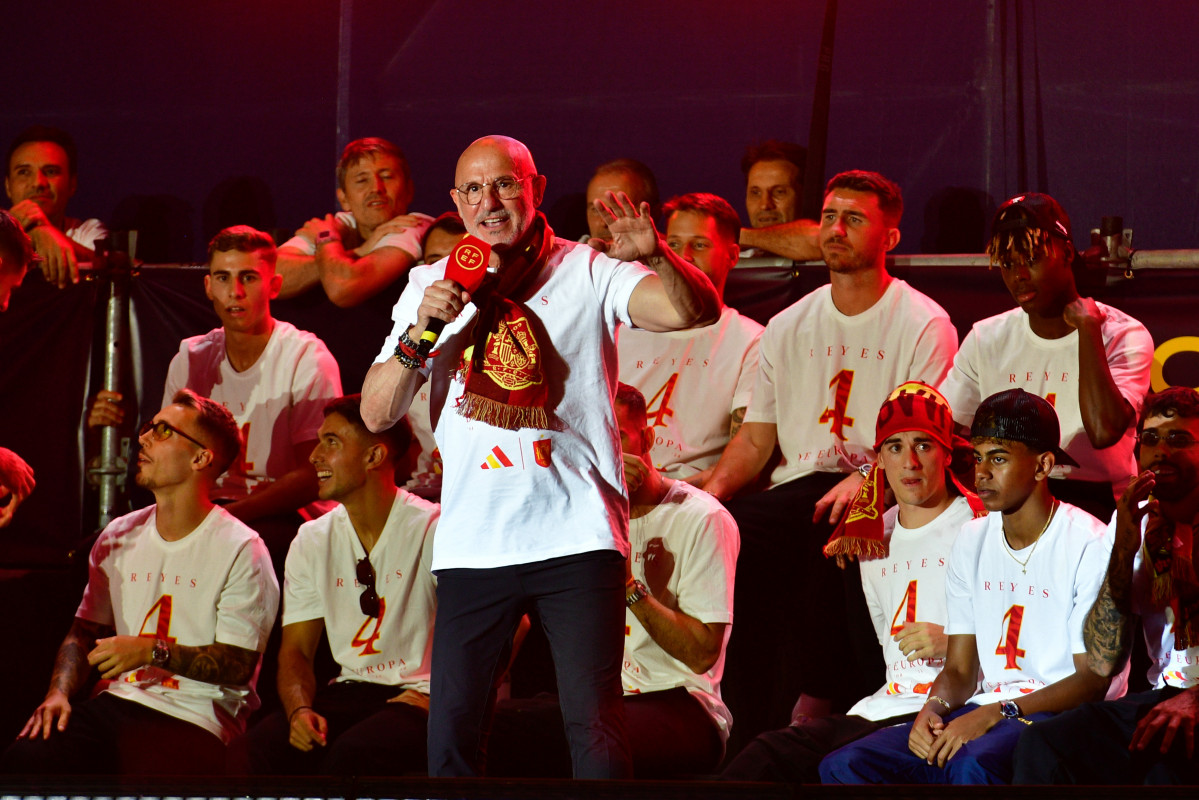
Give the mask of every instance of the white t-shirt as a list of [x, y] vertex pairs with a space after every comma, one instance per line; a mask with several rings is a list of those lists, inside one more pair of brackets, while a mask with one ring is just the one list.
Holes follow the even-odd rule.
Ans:
[[951, 365], [958, 339], [948, 315], [940, 306], [899, 279], [893, 279], [881, 298], [867, 311], [848, 317], [834, 305], [829, 284], [818, 288], [770, 319], [760, 343], [758, 373], [745, 422], [776, 423], [782, 460], [771, 476], [771, 487], [817, 472], [848, 472], [875, 459], [873, 444], [878, 410], [896, 386], [911, 379], [938, 385]]
[[[1079, 399], [1080, 374], [1077, 330], [1059, 339], [1042, 339], [1031, 330], [1027, 314], [1018, 307], [1002, 314], [977, 322], [966, 336], [941, 389], [954, 412], [955, 420], [969, 427], [980, 402], [991, 394], [1019, 387], [1051, 401], [1059, 418], [1062, 448], [1082, 466], [1076, 469], [1065, 465], [1056, 465], [1052, 477], [1111, 483], [1118, 498], [1137, 469], [1134, 458], [1135, 426], [1131, 424], [1117, 444], [1098, 451], [1092, 445], [1084, 428]], [[1119, 310], [1098, 302], [1106, 317], [1101, 329], [1107, 360], [1115, 385], [1134, 410], [1134, 420], [1149, 389], [1154, 347], [1150, 334], [1140, 322]]]
[[761, 325], [726, 306], [715, 323], [701, 328], [662, 333], [622, 328], [618, 335], [619, 380], [640, 390], [646, 399], [650, 425], [655, 428], [656, 441], [651, 453], [655, 466], [669, 478], [684, 478], [716, 464], [729, 440], [730, 413], [748, 406], [758, 364], [758, 342], [764, 329]]
[[[419, 218], [420, 224], [397, 233], [390, 233], [383, 236], [368, 250], [363, 255], [385, 247], [398, 247], [418, 262], [422, 257], [422, 242], [425, 233], [435, 220], [430, 216], [412, 211], [411, 216]], [[302, 236], [297, 235], [283, 243], [280, 247], [292, 249], [309, 256], [315, 255], [316, 249], [315, 243]], [[357, 232], [358, 227], [356, 218], [349, 212], [341, 211], [335, 214], [336, 221]]]
[[[1027, 575], [1006, 548], [1000, 511], [964, 524], [951, 552], [946, 588], [949, 620], [946, 630], [948, 635], [974, 634], [983, 678], [979, 692], [969, 702], [981, 705], [1019, 697], [1074, 674], [1073, 654], [1084, 654], [1083, 625], [1106, 572], [1108, 554], [1103, 541], [1104, 524], [1077, 507], [1061, 501], [1050, 524], [1031, 553], [1032, 544], [1014, 554], [1021, 561], [1027, 560]], [[1123, 695], [1127, 670], [1110, 685], [1108, 699]]]
[[[615, 550], [627, 556], [627, 500], [623, 484], [623, 464], [612, 402], [616, 384], [615, 330], [620, 322], [631, 325], [627, 307], [635, 286], [652, 272], [640, 264], [615, 261], [586, 246], [556, 239], [547, 263], [524, 304], [530, 328], [535, 331], [550, 397], [547, 409], [556, 428], [508, 430], [462, 417], [454, 409], [466, 389], [458, 374], [464, 348], [470, 346], [476, 307], [469, 303], [458, 319], [445, 327], [437, 343], [440, 353], [421, 371], [430, 381], [433, 431], [443, 458], [443, 512], [435, 547], [433, 569], [498, 567], [602, 550]], [[444, 276], [446, 259], [410, 270], [408, 285], [393, 310], [394, 329], [384, 343], [376, 363], [392, 358], [399, 336], [415, 319], [427, 285]]]
[[[220, 507], [214, 508], [197, 528], [181, 540], [170, 542], [162, 538], [156, 528], [156, 506], [151, 505], [113, 521], [104, 529], [91, 551], [88, 582], [76, 617], [114, 628], [117, 635], [163, 638], [171, 645], [198, 647], [221, 643], [263, 653], [278, 608], [279, 590], [266, 547], [256, 533]], [[105, 691], [206, 729], [226, 743], [244, 730], [247, 717], [260, 704], [254, 690], [257, 672], [248, 685], [213, 684], [187, 678], [148, 665], [125, 672], [106, 686]]]
[[431, 388], [427, 382], [419, 388], [414, 395], [407, 413], [408, 420], [420, 449], [413, 475], [406, 484], [406, 488], [422, 496], [433, 497], [440, 497], [443, 468], [442, 459], [433, 434], [430, 403]]
[[65, 221], [67, 227], [63, 232], [65, 236], [80, 245], [94, 251], [96, 242], [108, 236], [108, 231], [101, 221], [97, 219], [80, 220], [69, 218]]
[[626, 633], [621, 681], [626, 695], [669, 690], [681, 686], [704, 705], [725, 742], [733, 720], [719, 693], [727, 643], [732, 629], [735, 566], [739, 548], [739, 534], [735, 521], [716, 499], [691, 486], [676, 480], [660, 504], [645, 515], [630, 521], [630, 542], [633, 555], [632, 574], [646, 584], [644, 555], [651, 540], [660, 539], [661, 551], [655, 546], [655, 558], [674, 557], [674, 567], [666, 586], [675, 597], [680, 611], [704, 623], [726, 624], [720, 655], [710, 671], [697, 675], [682, 662], [667, 654], [650, 636], [631, 609], [626, 610]]
[[945, 577], [951, 548], [961, 527], [974, 517], [966, 498], [958, 496], [938, 517], [920, 528], [908, 529], [899, 524], [897, 505], [884, 514], [885, 539], [888, 543], [888, 556], [883, 558], [861, 557], [860, 566], [865, 597], [886, 664], [886, 683], [872, 695], [862, 699], [850, 709], [849, 714], [876, 721], [900, 715], [917, 713], [927, 700], [930, 687], [945, 664], [943, 658], [923, 658], [908, 660], [892, 636], [908, 622], [925, 622], [945, 626], [948, 618], [945, 602]]
[[[1199, 646], [1193, 646], [1181, 651], [1174, 649], [1174, 613], [1169, 604], [1162, 606], [1153, 600], [1152, 592], [1153, 570], [1145, 555], [1143, 544], [1135, 556], [1133, 567], [1131, 605], [1132, 613], [1139, 615], [1150, 661], [1147, 677], [1156, 690], [1169, 686], [1186, 689], [1199, 685]], [[1108, 554], [1115, 542], [1115, 515], [1105, 533], [1105, 544]], [[1142, 542], [1148, 521], [1146, 516], [1141, 523]]]
[[344, 506], [340, 504], [326, 515], [302, 525], [291, 543], [285, 566], [283, 625], [323, 618], [331, 652], [342, 669], [337, 681], [361, 681], [414, 689], [428, 694], [433, 631], [436, 606], [435, 582], [429, 568], [439, 507], [398, 489], [387, 522], [370, 555], [380, 602], [379, 616], [372, 618], [362, 614], [359, 599], [364, 587], [356, 581], [356, 565], [366, 554]]
[[[221, 403], [233, 414], [245, 442], [243, 456], [222, 476], [212, 497], [230, 501], [241, 499], [307, 462], [295, 459], [292, 446], [316, 439], [328, 402], [342, 394], [338, 364], [322, 341], [313, 334], [298, 330], [291, 324], [277, 319], [267, 346], [252, 367], [238, 373], [229, 361], [225, 349], [225, 333], [223, 327], [182, 341], [179, 352], [171, 361], [166, 379], [163, 406], [167, 405], [178, 390], [185, 387]], [[307, 507], [313, 515], [322, 513], [333, 504], [317, 502]]]

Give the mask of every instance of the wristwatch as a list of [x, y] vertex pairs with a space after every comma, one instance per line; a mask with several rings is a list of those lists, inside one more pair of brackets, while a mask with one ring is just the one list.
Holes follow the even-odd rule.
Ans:
[[868, 479], [873, 466], [872, 464], [868, 463], [859, 466], [856, 470], [864, 479]]
[[1001, 715], [1006, 719], [1019, 719], [1023, 717], [1023, 713], [1020, 708], [1014, 700], [1007, 700], [1000, 703], [1000, 707]]
[[151, 664], [156, 667], [165, 669], [170, 659], [170, 649], [167, 642], [160, 638], [155, 640], [154, 646], [152, 652], [152, 657]]
[[319, 248], [322, 245], [331, 242], [334, 238], [334, 233], [329, 230], [321, 230], [316, 237], [315, 246]]
[[632, 591], [626, 594], [626, 605], [630, 607], [642, 600], [651, 594], [645, 584], [638, 580], [634, 580], [631, 584]]

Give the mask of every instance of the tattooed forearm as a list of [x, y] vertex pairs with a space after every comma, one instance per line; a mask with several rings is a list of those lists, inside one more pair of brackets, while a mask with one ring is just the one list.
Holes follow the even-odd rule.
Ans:
[[1111, 677], [1121, 670], [1129, 655], [1135, 617], [1120, 610], [1113, 599], [1107, 583], [1105, 582], [1085, 620], [1083, 633], [1088, 665], [1092, 672], [1103, 677]]
[[111, 628], [78, 618], [76, 618], [58, 650], [51, 679], [51, 687], [70, 697], [85, 680], [91, 669], [87, 656], [98, 639], [113, 633]]
[[259, 658], [257, 651], [217, 642], [211, 645], [195, 647], [175, 645], [171, 647], [171, 656], [167, 666], [170, 671], [188, 678], [208, 683], [217, 684], [243, 685], [248, 683], [253, 674]]
[[1107, 574], [1096, 599], [1085, 620], [1083, 633], [1088, 665], [1093, 672], [1105, 678], [1119, 673], [1128, 657], [1136, 617], [1131, 612], [1130, 594], [1131, 576], [1135, 550], [1130, 553], [1116, 546], [1111, 554]]
[[732, 439], [736, 434], [744, 422], [746, 411], [746, 407], [740, 407], [732, 410], [730, 423], [729, 438]]

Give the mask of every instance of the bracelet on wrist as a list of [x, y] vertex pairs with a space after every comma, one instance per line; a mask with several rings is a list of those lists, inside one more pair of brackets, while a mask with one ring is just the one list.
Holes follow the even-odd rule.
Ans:
[[427, 359], [419, 354], [416, 343], [409, 337], [407, 329], [400, 333], [399, 340], [393, 356], [407, 369], [419, 369], [424, 367]]
[[630, 607], [634, 605], [652, 594], [646, 585], [639, 580], [634, 579], [630, 584], [626, 584], [626, 588], [632, 591], [626, 591], [626, 606]]
[[947, 701], [940, 697], [936, 695], [930, 695], [927, 702], [934, 702], [939, 704], [944, 707], [947, 712], [952, 711], [952, 707]]
[[304, 709], [313, 710], [313, 707], [309, 705], [301, 705], [292, 710], [289, 715], [288, 720], [290, 724], [293, 719], [295, 714]]

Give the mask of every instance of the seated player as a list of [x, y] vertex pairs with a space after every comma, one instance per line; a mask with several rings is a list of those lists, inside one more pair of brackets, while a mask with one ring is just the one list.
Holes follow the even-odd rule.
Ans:
[[[1084, 619], [1099, 588], [1105, 556], [1102, 524], [1082, 510], [1053, 498], [1048, 477], [1058, 460], [1070, 460], [1061, 450], [1057, 418], [1049, 402], [1018, 388], [990, 396], [979, 405], [971, 429], [977, 493], [990, 514], [963, 526], [950, 554], [946, 585], [948, 647], [945, 663], [914, 723], [885, 728], [831, 753], [819, 765], [823, 783], [923, 783], [990, 784], [1010, 781], [1012, 751], [1025, 727], [1086, 701], [1102, 699], [1110, 681], [1088, 669], [1082, 638]], [[1112, 687], [1112, 692], [1123, 693], [1123, 675]]]
[[797, 260], [813, 260], [821, 258], [818, 223], [800, 218], [803, 199], [803, 185], [807, 152], [802, 145], [776, 140], [769, 140], [748, 147], [741, 161], [741, 168], [746, 177], [746, 205], [750, 226], [741, 230], [739, 236], [743, 258], [776, 255]]
[[[271, 315], [270, 302], [278, 294], [280, 279], [275, 269], [276, 251], [271, 236], [246, 226], [236, 226], [219, 232], [209, 244], [205, 290], [222, 325], [208, 333], [183, 340], [169, 367], [164, 392], [166, 399], [184, 387], [220, 402], [234, 414], [245, 441], [244, 455], [220, 478], [212, 496], [233, 514], [254, 527], [266, 540], [277, 569], [281, 571], [290, 541], [303, 517], [315, 517], [332, 506], [317, 501], [317, 479], [307, 457], [315, 445], [325, 403], [342, 393], [338, 364], [319, 338]], [[89, 414], [88, 425], [119, 425], [124, 419], [120, 393], [101, 391]]]
[[[885, 673], [856, 574], [849, 579], [820, 553], [849, 501], [856, 495], [875, 456], [869, 422], [895, 387], [911, 379], [937, 385], [952, 363], [958, 336], [945, 310], [887, 270], [886, 255], [899, 243], [903, 204], [901, 188], [878, 173], [851, 170], [832, 177], [826, 188], [819, 236], [830, 281], [770, 319], [759, 345], [759, 366], [745, 422], [730, 441], [703, 488], [727, 503], [743, 538], [739, 561], [739, 635], [729, 643], [724, 695], [738, 721], [740, 742], [787, 723], [786, 706], [800, 696], [802, 714], [820, 716], [847, 706], [876, 687]], [[782, 458], [769, 474], [769, 491], [734, 496], [759, 478], [778, 446]], [[787, 618], [809, 615], [803, 628], [776, 625], [777, 614]], [[847, 654], [843, 659], [808, 659], [810, 650]]]
[[406, 212], [414, 191], [407, 160], [399, 147], [384, 139], [372, 137], [352, 141], [345, 147], [337, 167], [337, 198], [342, 211], [310, 220], [279, 248], [278, 271], [282, 278], [280, 297], [299, 295], [319, 284], [333, 303], [344, 308], [357, 305], [391, 285], [421, 259], [420, 240], [432, 220], [428, 215]]
[[1199, 512], [1199, 394], [1191, 388], [1174, 387], [1146, 397], [1138, 426], [1140, 474], [1131, 480], [1108, 530], [1112, 551], [1105, 579], [1083, 629], [1089, 665], [1100, 675], [1118, 674], [1128, 659], [1139, 618], [1151, 660], [1148, 678], [1154, 689], [1108, 702], [1087, 704], [1027, 730], [1021, 738], [1015, 753], [1015, 783], [1068, 783], [1098, 785], [1199, 784], [1199, 767], [1195, 759], [1195, 731], [1199, 716], [1199, 590], [1194, 571], [1199, 540], [1193, 535]]
[[[182, 389], [140, 432], [137, 483], [154, 493], [156, 503], [113, 521], [100, 535], [91, 551], [88, 582], [73, 623], [58, 652], [49, 692], [0, 762], [3, 772], [54, 775], [71, 773], [166, 774], [210, 774], [224, 772], [226, 743], [244, 730], [246, 719], [258, 704], [255, 687], [260, 658], [278, 607], [278, 587], [267, 552], [259, 536], [211, 500], [217, 477], [239, 456], [240, 440], [233, 416], [219, 404]], [[91, 676], [99, 677], [98, 694], [86, 699]]]
[[[947, 645], [944, 583], [950, 550], [961, 526], [984, 511], [978, 498], [960, 486], [950, 472], [954, 444], [952, 412], [941, 396], [928, 385], [913, 381], [899, 387], [881, 407], [876, 424], [876, 466], [825, 551], [830, 555], [858, 557], [865, 596], [887, 666], [886, 684], [842, 714], [795, 721], [787, 728], [762, 734], [745, 747], [721, 774], [725, 780], [819, 783], [818, 763], [827, 753], [881, 728], [912, 721], [927, 699], [928, 691], [944, 663]], [[895, 496], [896, 505], [882, 514], [883, 488], [880, 473]]]
[[[622, 677], [624, 705], [635, 777], [665, 778], [711, 771], [719, 764], [732, 720], [719, 695], [724, 649], [731, 631], [734, 571], [739, 539], [732, 518], [714, 499], [685, 483], [666, 478], [654, 468], [650, 454], [654, 435], [647, 423], [644, 397], [634, 388], [620, 384], [615, 405], [630, 500], [630, 554]], [[569, 777], [570, 759], [557, 700], [541, 697], [500, 703], [490, 742], [489, 772], [494, 775]]]
[[92, 261], [96, 242], [108, 235], [104, 226], [97, 218], [84, 221], [66, 216], [66, 209], [77, 188], [77, 151], [72, 137], [65, 131], [50, 126], [36, 125], [23, 130], [13, 141], [8, 151], [5, 190], [12, 205], [11, 212], [30, 236], [47, 282], [62, 288], [79, 280], [78, 261]]
[[1061, 421], [1064, 449], [1079, 465], [1056, 465], [1053, 493], [1106, 521], [1135, 468], [1134, 429], [1140, 405], [1149, 385], [1154, 343], [1143, 325], [1120, 310], [1078, 295], [1072, 267], [1076, 259], [1069, 219], [1059, 204], [1048, 195], [1032, 193], [1011, 198], [995, 215], [988, 250], [1018, 308], [976, 323], [963, 341], [941, 389], [954, 410], [957, 421], [967, 427], [981, 398], [1015, 385], [1051, 401]]
[[[764, 327], [725, 304], [717, 321], [710, 325], [677, 332], [655, 332], [622, 327], [618, 333], [619, 378], [648, 397], [651, 424], [655, 431], [652, 457], [656, 468], [668, 477], [699, 485], [705, 480], [743, 421], [758, 368], [758, 343]], [[723, 297], [726, 280], [739, 258], [737, 239], [740, 221], [729, 203], [712, 194], [692, 193], [671, 199], [666, 205], [666, 244], [677, 254], [703, 271], [712, 281], [717, 293]]]
[[[283, 708], [264, 719], [231, 747], [232, 771], [266, 774], [385, 775], [424, 771], [431, 642], [436, 605], [435, 584], [429, 569], [438, 507], [395, 487], [396, 464], [405, 460], [412, 437], [405, 421], [375, 435], [361, 421], [359, 395], [335, 399], [326, 408], [317, 446], [309, 457], [318, 474], [321, 498], [340, 503], [333, 511], [301, 527], [287, 557], [278, 686]], [[313, 664], [324, 632], [341, 671], [334, 682], [318, 687]]]

